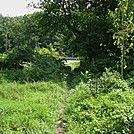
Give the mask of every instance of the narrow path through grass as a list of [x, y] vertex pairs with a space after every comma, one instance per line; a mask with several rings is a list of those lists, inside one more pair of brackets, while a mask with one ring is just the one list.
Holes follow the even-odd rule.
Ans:
[[34, 134], [44, 134], [42, 133], [49, 134], [54, 134], [55, 132], [55, 127], [56, 127], [55, 123], [57, 120], [57, 116], [59, 112], [59, 110], [63, 104], [67, 90], [67, 89], [64, 83], [44, 82], [39, 82], [35, 83], [20, 84], [14, 83], [4, 83], [0, 85], [0, 134], [7, 134], [16, 133], [25, 134], [25, 133], [29, 134], [33, 133]]
[[63, 96], [65, 97], [63, 97], [64, 99], [62, 102], [62, 104], [58, 112], [58, 114], [56, 124], [56, 134], [63, 134], [64, 132], [64, 126], [63, 121], [64, 111], [66, 104], [67, 97], [68, 95], [68, 91], [66, 91]]

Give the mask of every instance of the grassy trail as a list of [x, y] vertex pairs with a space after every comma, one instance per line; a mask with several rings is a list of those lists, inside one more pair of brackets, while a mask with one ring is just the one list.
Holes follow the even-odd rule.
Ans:
[[43, 134], [41, 133], [50, 134], [55, 134], [57, 125], [56, 127], [57, 118], [61, 119], [57, 116], [59, 113], [59, 109], [64, 105], [65, 99], [65, 94], [67, 93], [67, 89], [64, 83], [44, 82], [39, 82], [37, 83], [18, 84], [16, 83], [4, 83], [0, 85], [0, 134]]
[[[66, 82], [57, 82], [59, 83], [53, 82], [39, 82], [31, 83], [19, 84], [15, 82], [9, 82], [9, 83], [3, 80], [0, 85], [0, 134], [43, 134], [41, 133], [50, 134], [63, 134], [64, 128], [63, 122], [62, 121], [64, 113], [64, 109], [66, 105], [66, 100], [68, 95], [68, 91], [69, 85], [66, 84]], [[71, 63], [67, 66], [71, 66], [72, 70], [74, 69], [74, 65], [79, 63]]]
[[56, 123], [56, 134], [63, 134], [64, 132], [63, 128], [64, 129], [63, 121], [62, 123], [62, 121], [64, 113], [65, 105], [64, 103], [60, 109], [59, 109], [58, 113], [58, 117]]

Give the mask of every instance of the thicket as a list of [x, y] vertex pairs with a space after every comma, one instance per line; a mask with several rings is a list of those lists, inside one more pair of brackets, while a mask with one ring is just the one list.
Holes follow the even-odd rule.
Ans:
[[19, 49], [17, 49], [17, 52], [12, 51], [6, 54], [2, 54], [1, 57], [0, 61], [1, 63], [1, 80], [4, 79], [8, 81], [17, 81], [21, 83], [28, 82], [41, 81], [46, 80], [44, 81], [51, 80], [55, 80], [60, 81], [61, 79], [63, 80], [70, 70], [70, 67], [65, 66], [63, 62], [60, 60], [59, 53], [54, 50], [56, 49], [50, 48], [51, 49], [38, 47], [33, 50], [28, 51], [28, 49], [27, 48], [23, 48], [24, 51], [19, 51]]
[[[94, 73], [98, 73], [103, 72], [105, 67], [112, 67], [117, 70], [121, 72], [122, 77], [126, 77], [131, 76], [133, 69], [132, 62], [133, 64], [133, 50], [133, 30], [134, 26], [133, 21], [133, 8], [134, 4], [132, 0], [124, 0], [120, 1], [116, 0], [110, 1], [109, 0], [105, 1], [95, 0], [97, 1], [81, 1], [75, 0], [72, 2], [68, 0], [66, 1], [62, 0], [52, 2], [48, 0], [44, 1], [40, 1], [32, 6], [35, 8], [39, 8], [40, 12], [33, 13], [33, 14], [16, 17], [4, 17], [0, 14], [0, 45], [1, 43], [0, 50], [1, 54], [6, 54], [6, 58], [2, 57], [0, 61], [1, 69], [8, 68], [21, 68], [24, 61], [29, 63], [27, 64], [38, 64], [39, 60], [34, 62], [37, 58], [35, 59], [33, 50], [37, 47], [44, 48], [53, 48], [63, 56], [67, 55], [68, 56], [77, 55], [81, 60], [81, 69], [88, 68]], [[51, 62], [56, 61], [51, 54], [52, 58], [49, 57]], [[46, 62], [49, 56], [45, 56], [46, 60]], [[51, 63], [56, 67], [58, 65]], [[43, 62], [41, 57], [38, 57], [41, 58], [40, 62]], [[50, 71], [48, 68], [48, 72], [54, 72]], [[61, 74], [61, 72], [58, 73]]]
[[116, 71], [112, 72], [108, 69], [103, 73], [103, 75], [96, 79], [91, 79], [91, 75], [87, 72], [84, 74], [84, 77], [80, 84], [76, 86], [76, 88], [71, 90], [69, 96], [67, 100], [67, 104], [65, 108], [64, 118], [63, 120], [65, 127], [65, 133], [89, 134], [104, 133], [111, 133], [130, 134], [134, 133], [133, 122], [134, 124], [134, 94], [133, 89], [129, 88], [129, 87], [126, 81], [121, 78], [120, 74]]

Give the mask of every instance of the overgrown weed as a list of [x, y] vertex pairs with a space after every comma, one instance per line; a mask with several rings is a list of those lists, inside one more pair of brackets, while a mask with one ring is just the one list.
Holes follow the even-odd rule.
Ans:
[[67, 105], [65, 109], [64, 118], [63, 120], [65, 124], [65, 133], [68, 134], [74, 133], [81, 134], [86, 134], [107, 133], [119, 133], [130, 134], [134, 133], [133, 125], [134, 121], [134, 94], [133, 89], [131, 89], [128, 85], [126, 81], [121, 78], [119, 73], [115, 71], [111, 72], [108, 68], [106, 70], [99, 78], [95, 79], [94, 80], [91, 76], [90, 78], [87, 71], [85, 75], [84, 73], [84, 78], [81, 83], [72, 90], [70, 90], [70, 93], [67, 101]]
[[10, 133], [46, 133], [53, 134], [55, 130], [55, 122], [57, 118], [57, 114], [64, 99], [63, 95], [65, 94], [67, 88], [65, 86], [61, 87], [63, 83], [60, 85], [56, 83], [52, 82], [37, 82], [33, 83], [20, 84], [14, 83], [4, 83], [0, 85], [0, 132], [1, 134]]

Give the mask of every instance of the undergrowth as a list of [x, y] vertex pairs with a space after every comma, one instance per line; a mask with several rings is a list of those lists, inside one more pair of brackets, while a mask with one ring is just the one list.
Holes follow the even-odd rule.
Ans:
[[59, 84], [52, 82], [46, 82], [28, 83], [24, 84], [10, 83], [5, 83], [7, 82], [0, 84], [0, 133], [3, 134], [32, 134], [40, 134], [44, 133], [47, 134], [47, 133], [51, 134], [55, 133], [56, 129], [55, 123], [57, 118], [57, 114], [64, 100], [64, 95], [66, 91], [66, 89], [65, 84], [61, 83]]
[[64, 117], [63, 121], [65, 126], [65, 134], [116, 134], [114, 133], [123, 134], [133, 134], [134, 132], [133, 123], [134, 125], [134, 94], [133, 89], [129, 88], [129, 87], [126, 81], [122, 79], [121, 78], [118, 72], [114, 71], [115, 72], [111, 72], [108, 68], [103, 74], [103, 75], [98, 78], [94, 79], [86, 72], [86, 74], [83, 74], [85, 78], [86, 79], [82, 79], [81, 83], [74, 89], [70, 90], [69, 96], [67, 100], [67, 104], [65, 110]]

